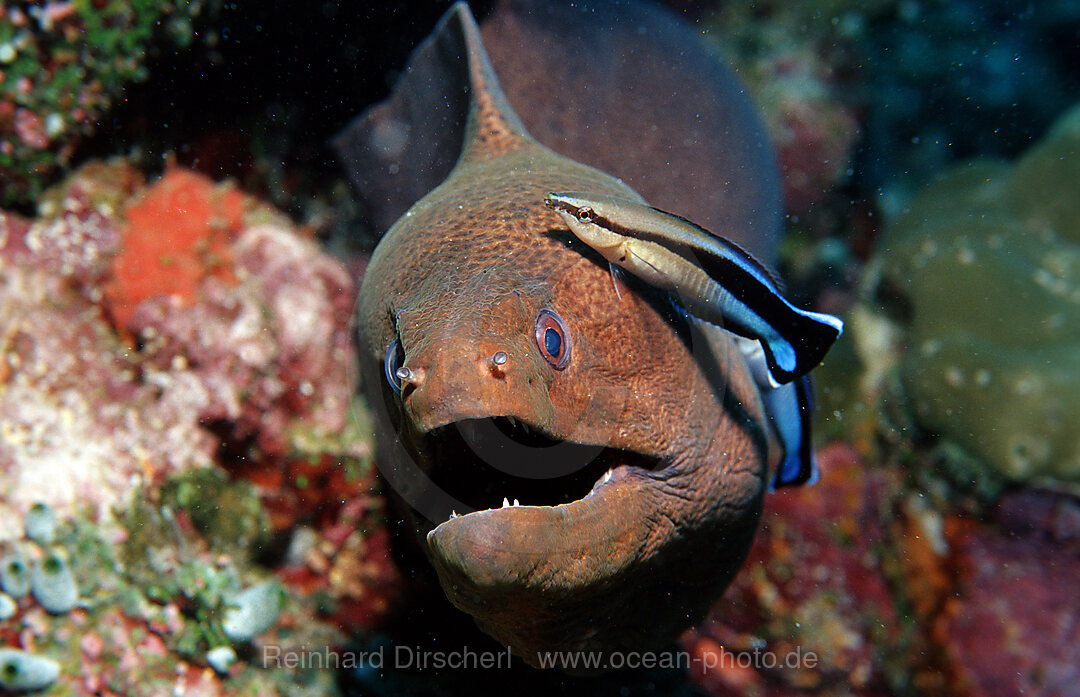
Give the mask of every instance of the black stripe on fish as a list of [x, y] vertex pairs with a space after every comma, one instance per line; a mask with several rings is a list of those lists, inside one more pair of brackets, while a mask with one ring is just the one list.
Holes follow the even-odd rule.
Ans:
[[[768, 341], [762, 340], [771, 373], [778, 383], [785, 383], [807, 373], [820, 363], [841, 332], [840, 328], [824, 320], [823, 316], [798, 309], [780, 295], [779, 286], [767, 268], [739, 246], [706, 230], [682, 217], [653, 208], [656, 212], [672, 217], [702, 232], [719, 249], [711, 249], [698, 245], [673, 244], [667, 237], [642, 229], [629, 228], [600, 215], [594, 215], [593, 223], [624, 236], [661, 245], [702, 269], [710, 278], [771, 327], [788, 346], [794, 363], [790, 365], [781, 365], [777, 353], [788, 354], [788, 347], [771, 345]], [[762, 339], [734, 316], [726, 315], [725, 328], [752, 339]]]

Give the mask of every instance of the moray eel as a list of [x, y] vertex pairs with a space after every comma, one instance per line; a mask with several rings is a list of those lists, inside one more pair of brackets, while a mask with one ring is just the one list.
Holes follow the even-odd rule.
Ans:
[[[375, 418], [379, 468], [392, 490], [410, 505], [418, 536], [450, 603], [470, 614], [482, 629], [534, 666], [546, 651], [638, 651], [659, 648], [704, 615], [743, 562], [755, 532], [768, 477], [769, 437], [760, 392], [733, 334], [675, 313], [662, 293], [640, 283], [615, 292], [605, 261], [575, 239], [558, 213], [543, 203], [551, 191], [583, 190], [644, 203], [623, 181], [556, 153], [532, 139], [500, 88], [469, 8], [459, 2], [417, 54], [442, 57], [450, 64], [447, 102], [468, 96], [462, 153], [447, 178], [402, 214], [380, 241], [363, 276], [358, 313], [362, 380]], [[753, 129], [731, 133], [735, 141], [756, 139]]]

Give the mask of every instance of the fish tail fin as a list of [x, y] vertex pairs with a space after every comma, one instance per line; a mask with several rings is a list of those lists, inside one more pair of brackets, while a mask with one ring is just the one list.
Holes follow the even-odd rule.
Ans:
[[764, 342], [771, 375], [779, 383], [784, 384], [808, 373], [820, 364], [831, 347], [843, 332], [843, 321], [832, 315], [800, 310], [796, 310], [795, 317], [788, 329]]
[[761, 343], [768, 368], [768, 376], [771, 387], [775, 388], [793, 381], [798, 375], [799, 357], [793, 344], [783, 337], [778, 335], [769, 339], [763, 339]]
[[774, 477], [771, 486], [773, 490], [781, 488], [814, 484], [819, 480], [820, 474], [815, 455], [810, 444], [806, 443], [795, 452], [790, 454], [786, 453]]
[[766, 395], [767, 407], [771, 407], [771, 417], [784, 447], [784, 457], [770, 485], [771, 490], [789, 486], [809, 485], [817, 482], [820, 476], [811, 438], [811, 422], [813, 411], [813, 390], [810, 378], [803, 376], [790, 385], [785, 386]]
[[798, 365], [796, 371], [797, 375], [804, 375], [820, 364], [829, 350], [835, 342], [843, 333], [843, 321], [837, 317], [828, 314], [805, 311], [800, 311], [803, 327], [800, 336], [802, 340], [795, 346], [798, 354]]
[[770, 490], [776, 490], [782, 488], [810, 484], [818, 480], [818, 470], [811, 454], [811, 461], [808, 465], [800, 453], [786, 454], [777, 471], [770, 485]]

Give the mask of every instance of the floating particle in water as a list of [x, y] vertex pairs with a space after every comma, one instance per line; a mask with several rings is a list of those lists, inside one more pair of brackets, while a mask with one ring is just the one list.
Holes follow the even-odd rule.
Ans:
[[239, 593], [230, 600], [222, 621], [222, 629], [228, 638], [236, 642], [248, 641], [270, 628], [276, 623], [284, 604], [285, 595], [283, 589], [272, 580], [251, 587]]
[[60, 672], [60, 666], [55, 660], [14, 649], [0, 648], [0, 688], [14, 692], [32, 691], [44, 689], [56, 681]]
[[31, 590], [34, 597], [45, 610], [53, 614], [64, 614], [72, 610], [78, 602], [78, 588], [73, 572], [62, 554], [54, 549], [43, 559], [34, 563], [31, 569], [30, 578]]

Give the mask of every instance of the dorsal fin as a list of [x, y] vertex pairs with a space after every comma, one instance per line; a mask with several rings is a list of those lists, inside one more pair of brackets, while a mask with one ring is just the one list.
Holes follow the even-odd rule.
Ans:
[[372, 215], [372, 221], [381, 234], [416, 201], [444, 180], [457, 161], [464, 157], [478, 158], [499, 154], [527, 142], [526, 130], [516, 112], [512, 109], [496, 77], [469, 5], [459, 1], [445, 13], [431, 34], [411, 53], [408, 67], [390, 98], [371, 108], [334, 139], [334, 145]]
[[[747, 91], [699, 38], [700, 31], [649, 0], [497, 0], [481, 28], [482, 50], [467, 49], [480, 44], [472, 15], [465, 5], [450, 8], [434, 33], [417, 47], [388, 99], [370, 108], [334, 139], [334, 146], [359, 195], [374, 232], [385, 231], [419, 199], [445, 179], [462, 154], [463, 143], [469, 143], [474, 158], [529, 141], [512, 137], [517, 130], [556, 152], [620, 178], [652, 204], [664, 210], [676, 210], [709, 230], [719, 230], [767, 263], [773, 261], [781, 224], [780, 187], [774, 157]], [[473, 93], [477, 98], [477, 137], [466, 137]], [[490, 65], [500, 71], [497, 84]]]
[[453, 6], [436, 31], [438, 36], [455, 29], [459, 32], [468, 66], [468, 86], [470, 93], [468, 119], [461, 159], [466, 160], [471, 158], [482, 159], [500, 155], [520, 147], [531, 139], [517, 114], [510, 105], [500, 85], [489, 57], [483, 45], [478, 25], [468, 5], [462, 0]]

